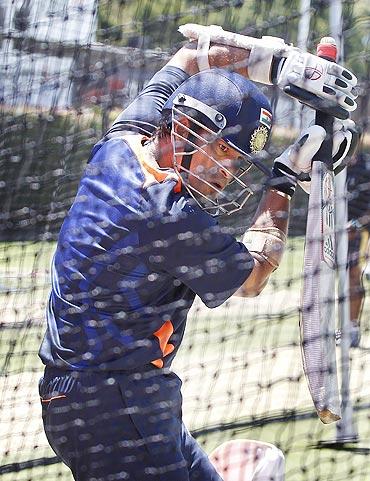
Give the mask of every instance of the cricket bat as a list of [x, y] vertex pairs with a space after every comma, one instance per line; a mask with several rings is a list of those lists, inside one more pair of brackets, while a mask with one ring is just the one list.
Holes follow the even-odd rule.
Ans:
[[[319, 417], [322, 422], [326, 424], [339, 420], [341, 416], [337, 374], [335, 335], [335, 285], [336, 263], [335, 226], [335, 199], [332, 151], [333, 119], [330, 115], [317, 111], [315, 122], [326, 130], [327, 135], [320, 149], [314, 157], [311, 176], [311, 185], [308, 210], [304, 259], [304, 272], [300, 326], [303, 365], [311, 396]], [[336, 61], [337, 50], [334, 39], [325, 36], [317, 47], [317, 55], [331, 61]]]

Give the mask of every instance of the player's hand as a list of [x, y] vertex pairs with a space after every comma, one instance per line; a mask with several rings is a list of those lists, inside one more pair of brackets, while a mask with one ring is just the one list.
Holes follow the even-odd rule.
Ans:
[[[321, 127], [317, 125], [312, 125], [301, 133], [295, 143], [287, 148], [274, 162], [273, 171], [276, 177], [284, 175], [293, 183], [298, 183], [308, 194], [310, 190], [312, 159], [318, 151], [326, 135], [326, 131]], [[358, 140], [358, 134], [355, 123], [351, 120], [340, 121], [336, 120], [333, 127], [333, 168], [335, 174], [339, 173], [346, 165], [345, 160], [350, 158], [356, 148]]]
[[304, 104], [312, 107], [316, 110], [322, 111], [341, 119], [347, 119], [350, 113], [356, 109], [357, 105], [355, 100], [358, 96], [356, 92], [357, 79], [355, 75], [347, 69], [342, 66], [306, 52], [302, 52], [300, 49], [294, 48], [289, 51], [275, 82], [284, 92], [300, 101]]

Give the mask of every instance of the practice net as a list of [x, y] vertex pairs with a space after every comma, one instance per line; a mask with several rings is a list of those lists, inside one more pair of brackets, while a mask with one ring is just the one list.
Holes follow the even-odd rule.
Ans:
[[[136, 96], [151, 77], [184, 42], [177, 27], [184, 23], [219, 24], [225, 29], [253, 36], [271, 35], [284, 38], [286, 42], [305, 43], [311, 52], [319, 39], [329, 32], [330, 1], [266, 0], [172, 0], [0, 0], [0, 124], [0, 196], [1, 200], [0, 251], [0, 474], [5, 481], [48, 479], [72, 480], [72, 476], [49, 446], [43, 431], [38, 386], [43, 367], [37, 354], [45, 329], [45, 310], [50, 288], [50, 266], [59, 230], [70, 206], [93, 145], [100, 139], [118, 113]], [[272, 443], [283, 451], [286, 459], [286, 480], [291, 481], [367, 480], [370, 476], [370, 436], [369, 427], [370, 363], [369, 306], [366, 300], [362, 315], [360, 348], [350, 350], [351, 368], [350, 398], [353, 405], [353, 420], [358, 430], [359, 445], [330, 444], [336, 437], [335, 426], [322, 426], [313, 408], [302, 367], [299, 337], [299, 317], [307, 196], [297, 191], [292, 207], [288, 246], [283, 262], [259, 297], [251, 299], [231, 298], [219, 308], [207, 309], [198, 298], [191, 309], [183, 342], [173, 367], [183, 381], [183, 415], [188, 428], [208, 453], [227, 440], [243, 438]], [[370, 39], [370, 10], [367, 0], [334, 2], [343, 8], [342, 30], [345, 62], [359, 77], [359, 107], [354, 117], [364, 130], [359, 153], [363, 161], [349, 199], [363, 198], [369, 188], [370, 154], [368, 124], [369, 117]], [[302, 124], [299, 105], [281, 94], [277, 88], [262, 86], [274, 109], [275, 127], [266, 162], [270, 162], [295, 138]], [[250, 222], [258, 202], [258, 195], [232, 219], [221, 220], [234, 235], [240, 236]], [[368, 204], [361, 212], [362, 224], [370, 221]], [[369, 286], [365, 275], [364, 290], [368, 292]], [[367, 232], [364, 228], [362, 238], [363, 246]], [[359, 289], [351, 295], [359, 297]]]

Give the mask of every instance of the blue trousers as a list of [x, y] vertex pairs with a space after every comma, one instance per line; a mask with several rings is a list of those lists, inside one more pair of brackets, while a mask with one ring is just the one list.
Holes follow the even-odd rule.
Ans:
[[42, 413], [45, 432], [49, 442], [54, 451], [71, 470], [76, 481], [222, 481], [206, 455], [184, 426], [181, 413], [182, 400], [181, 393], [181, 380], [173, 373], [164, 373], [162, 370], [150, 367], [139, 373], [94, 372], [65, 371], [53, 368], [46, 368], [44, 377], [40, 381], [39, 388], [42, 406]]

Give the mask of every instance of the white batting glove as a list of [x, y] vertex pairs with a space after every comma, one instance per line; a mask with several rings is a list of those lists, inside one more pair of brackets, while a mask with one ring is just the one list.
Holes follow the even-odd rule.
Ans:
[[356, 76], [347, 69], [333, 62], [328, 61], [315, 55], [309, 53], [303, 52], [298, 49], [292, 49], [288, 54], [286, 59], [282, 64], [281, 69], [277, 76], [276, 83], [284, 92], [317, 110], [321, 110], [338, 118], [344, 119], [348, 118], [350, 112], [354, 111], [357, 105], [355, 100], [358, 96], [355, 89], [357, 82]]
[[285, 93], [306, 105], [341, 119], [347, 119], [350, 113], [356, 109], [357, 105], [355, 101], [358, 95], [356, 91], [357, 79], [355, 75], [347, 69], [340, 65], [309, 53], [302, 51], [298, 48], [285, 44], [282, 39], [274, 37], [262, 37], [262, 43], [256, 39], [256, 44], [252, 46], [248, 62], [248, 73], [250, 79], [261, 83], [278, 85]]
[[[283, 189], [279, 189], [290, 195], [294, 193], [297, 182], [305, 192], [309, 193], [311, 177], [312, 159], [318, 151], [326, 135], [326, 131], [321, 127], [317, 125], [312, 125], [303, 131], [294, 144], [290, 146], [274, 161], [273, 174], [277, 188], [282, 185]], [[355, 123], [351, 120], [341, 121], [336, 119], [333, 126], [333, 169], [335, 174], [339, 173], [346, 165], [345, 159], [352, 155], [357, 145], [358, 139], [358, 134]]]

